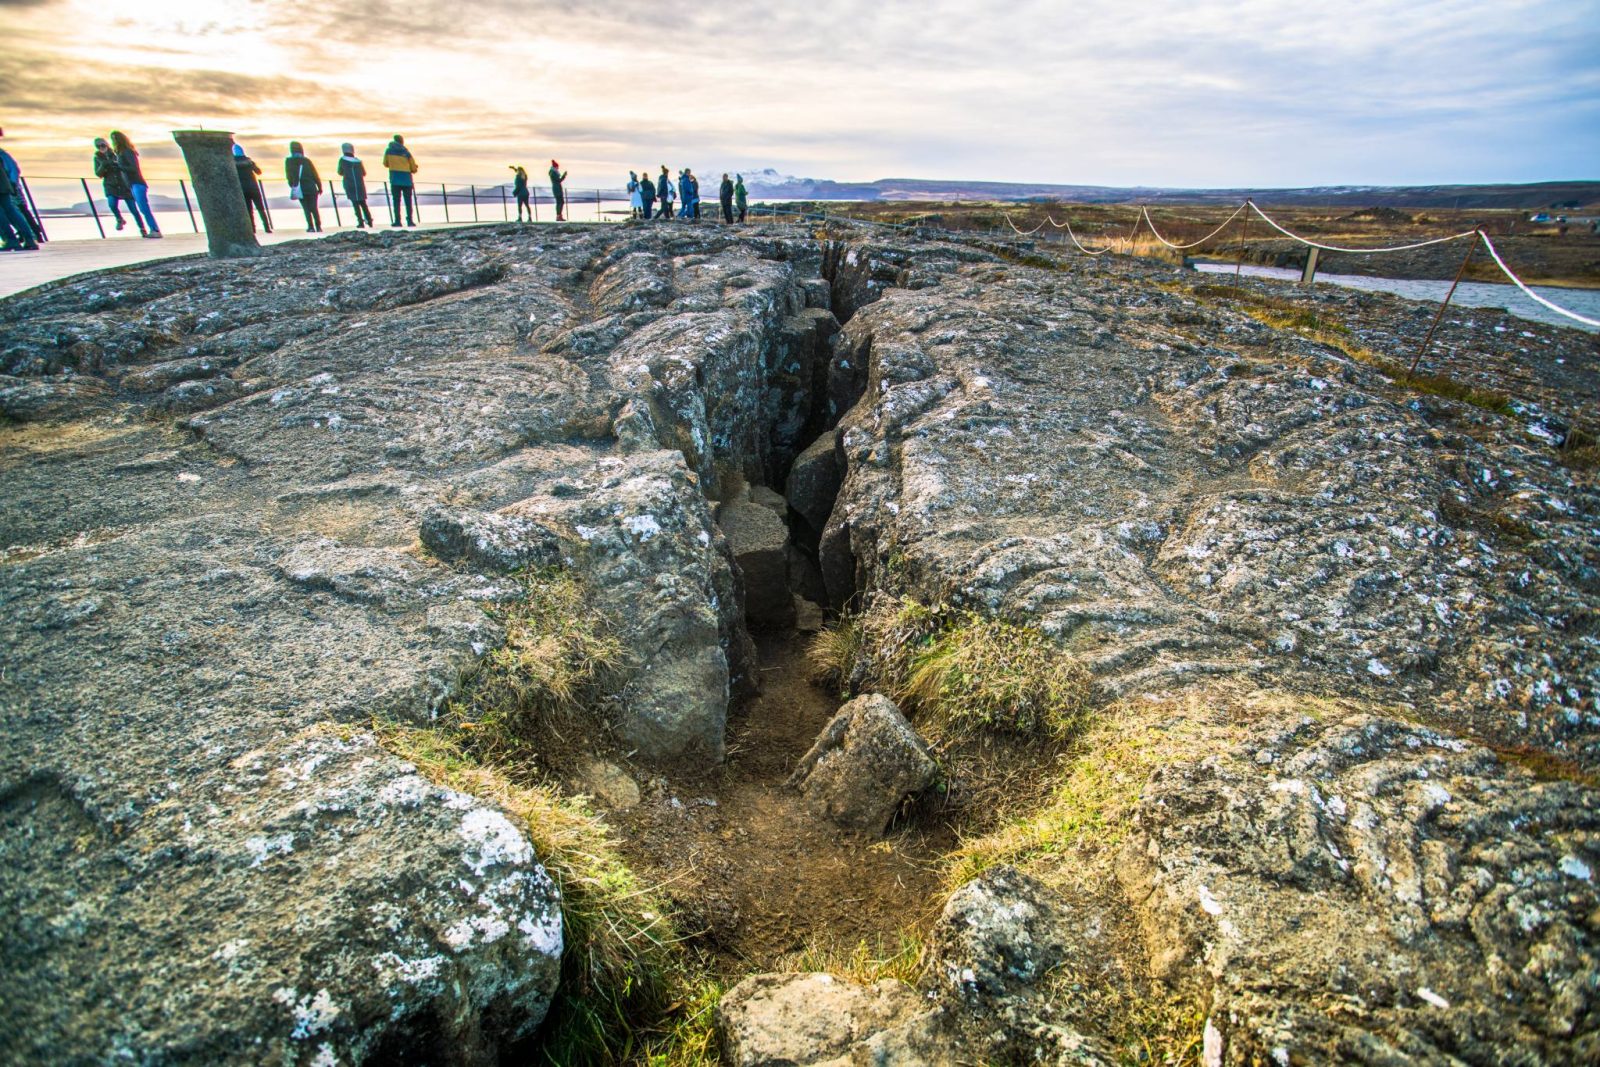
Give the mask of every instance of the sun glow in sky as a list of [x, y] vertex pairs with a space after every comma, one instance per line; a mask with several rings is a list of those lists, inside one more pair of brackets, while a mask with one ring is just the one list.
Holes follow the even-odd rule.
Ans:
[[391, 132], [404, 132], [430, 180], [497, 182], [516, 161], [538, 174], [557, 156], [579, 186], [615, 185], [628, 169], [691, 166], [704, 173], [772, 167], [789, 174], [845, 180], [903, 177], [1189, 187], [1530, 181], [1600, 177], [1600, 19], [1591, 3], [1566, 0], [1285, 3], [1280, 0], [1024, 0], [810, 1], [803, 4], [696, 3], [689, 0], [308, 0], [136, 0], [0, 0], [0, 122], [7, 147], [31, 174], [87, 174], [91, 138], [120, 127], [142, 146], [152, 178], [182, 173], [170, 130], [196, 126], [230, 129], [260, 159], [279, 157], [291, 137], [330, 163], [344, 139], [375, 159]]

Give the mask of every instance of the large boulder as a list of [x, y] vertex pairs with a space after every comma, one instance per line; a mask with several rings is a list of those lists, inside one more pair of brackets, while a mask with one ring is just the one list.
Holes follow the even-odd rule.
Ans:
[[939, 769], [925, 743], [891, 700], [879, 694], [865, 694], [844, 705], [800, 761], [790, 779], [812, 811], [849, 829], [874, 834], [882, 832], [907, 797], [923, 790], [938, 781]]
[[105, 1062], [136, 1056], [151, 1062], [347, 1063], [429, 1055], [454, 1064], [490, 1061], [500, 1043], [533, 1033], [556, 991], [563, 938], [559, 898], [519, 827], [491, 805], [428, 784], [410, 765], [385, 754], [367, 732], [314, 728], [166, 780], [153, 779], [141, 813], [98, 810], [94, 790], [50, 772], [38, 773], [0, 799], [0, 904], [5, 916], [0, 990], [8, 1016], [0, 1031], [0, 1059], [8, 1063]]
[[781, 518], [769, 506], [742, 499], [723, 503], [717, 510], [717, 522], [725, 535], [742, 579], [745, 599], [745, 615], [752, 628], [774, 630], [791, 628], [796, 617], [788, 579], [787, 558], [788, 531]]
[[843, 478], [843, 472], [837, 457], [837, 434], [830, 430], [816, 439], [794, 460], [785, 487], [785, 493], [789, 506], [808, 523], [815, 535], [819, 536], [826, 526]]

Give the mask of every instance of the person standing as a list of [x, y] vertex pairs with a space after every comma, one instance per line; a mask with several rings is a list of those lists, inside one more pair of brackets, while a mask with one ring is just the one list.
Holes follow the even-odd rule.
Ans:
[[403, 201], [405, 209], [405, 226], [416, 227], [414, 174], [420, 169], [411, 153], [405, 146], [401, 135], [396, 134], [386, 148], [383, 163], [388, 172], [393, 211], [392, 226], [401, 227], [401, 207]]
[[656, 190], [647, 170], [643, 171], [640, 181], [639, 193], [643, 219], [648, 221], [652, 216], [652, 212], [656, 196]]
[[322, 233], [318, 203], [322, 189], [320, 177], [315, 167], [305, 155], [300, 141], [292, 141], [289, 146], [289, 155], [285, 161], [286, 178], [290, 186], [290, 196], [299, 201], [306, 219], [308, 233]]
[[636, 219], [640, 218], [642, 213], [642, 199], [641, 186], [636, 172], [630, 170], [630, 179], [627, 185], [627, 190], [629, 194], [632, 217]]
[[660, 213], [662, 218], [670, 219], [674, 217], [673, 205], [674, 199], [674, 185], [667, 165], [662, 165], [660, 179], [658, 183], [658, 193], [660, 201]]
[[103, 138], [96, 138], [94, 142], [96, 151], [93, 160], [94, 173], [102, 182], [103, 191], [115, 220], [117, 230], [125, 229], [125, 223], [118, 205], [120, 201], [124, 201], [142, 236], [145, 232], [144, 222], [139, 215], [126, 179], [108, 142]]
[[533, 221], [533, 215], [530, 203], [530, 192], [528, 175], [525, 169], [518, 165], [512, 165], [511, 168], [514, 172], [513, 194], [516, 198], [519, 222], [524, 221], [524, 212], [527, 211], [527, 221]]
[[159, 240], [163, 236], [150, 208], [148, 196], [148, 184], [142, 174], [138, 153], [132, 142], [120, 131], [111, 131], [110, 142], [129, 187], [136, 208], [142, 215], [147, 226], [142, 236]]
[[234, 161], [246, 207], [246, 213], [252, 225], [252, 232], [256, 232], [255, 221], [255, 213], [259, 213], [263, 231], [269, 233], [273, 232], [262, 193], [259, 177], [262, 173], [261, 169], [244, 151], [241, 145], [235, 144], [232, 149]]
[[29, 251], [38, 250], [39, 246], [27, 221], [15, 205], [16, 188], [12, 183], [9, 173], [4, 167], [0, 167], [0, 251]]
[[42, 224], [32, 211], [28, 203], [20, 171], [20, 166], [6, 150], [0, 147], [0, 168], [4, 169], [12, 187], [13, 205], [28, 225], [33, 239], [37, 242], [44, 242], [48, 239]]
[[729, 174], [725, 171], [719, 187], [719, 201], [721, 206], [724, 222], [731, 224], [733, 220], [733, 208], [734, 186]]
[[742, 174], [735, 174], [734, 196], [738, 222], [742, 223], [746, 222], [748, 203], [747, 191], [742, 179]]
[[368, 197], [365, 181], [366, 172], [364, 164], [354, 153], [353, 144], [346, 142], [341, 145], [341, 157], [338, 164], [338, 172], [346, 195], [351, 204], [359, 228], [370, 228], [374, 225], [368, 202]]
[[565, 207], [564, 183], [567, 178], [567, 173], [560, 170], [558, 162], [552, 158], [549, 174], [555, 206], [557, 221], [565, 221], [564, 213]]

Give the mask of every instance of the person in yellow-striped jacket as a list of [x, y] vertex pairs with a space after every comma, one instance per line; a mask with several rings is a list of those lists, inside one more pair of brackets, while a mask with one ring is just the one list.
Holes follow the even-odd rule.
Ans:
[[414, 180], [413, 175], [420, 169], [411, 153], [405, 146], [401, 135], [396, 134], [385, 150], [383, 165], [388, 171], [391, 194], [392, 222], [393, 227], [401, 227], [401, 206], [403, 201], [405, 208], [405, 224], [414, 227], [416, 223]]

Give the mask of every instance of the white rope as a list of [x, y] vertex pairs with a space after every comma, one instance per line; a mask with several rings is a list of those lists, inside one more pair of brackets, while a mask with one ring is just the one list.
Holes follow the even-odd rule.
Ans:
[[1008, 214], [1002, 213], [1008, 224], [1019, 236], [1030, 236], [1042, 229], [1045, 223], [1041, 222], [1032, 229], [1027, 231], [1020, 230], [1012, 220]]
[[1525, 294], [1538, 303], [1551, 310], [1576, 321], [1592, 326], [1600, 327], [1600, 320], [1587, 317], [1563, 308], [1540, 296], [1531, 289], [1518, 277], [1514, 274], [1501, 258], [1488, 236], [1479, 232], [1484, 245], [1503, 273]]
[[1158, 241], [1170, 248], [1177, 250], [1182, 250], [1196, 247], [1209, 241], [1223, 231], [1241, 213], [1245, 210], [1247, 204], [1241, 204], [1232, 215], [1207, 236], [1197, 241], [1186, 244], [1176, 244], [1169, 241], [1157, 231], [1149, 214], [1147, 206], [1142, 207], [1144, 221], [1149, 227]]
[[1070, 226], [1070, 219], [1057, 224], [1051, 216], [1047, 216], [1047, 221], [1053, 226], [1059, 229], [1065, 229], [1069, 238], [1079, 251], [1092, 256], [1097, 256], [1113, 251], [1110, 247], [1099, 250], [1089, 250], [1077, 239]]
[[1306, 245], [1328, 251], [1361, 254], [1370, 254], [1396, 252], [1416, 249], [1433, 245], [1446, 243], [1473, 236], [1479, 231], [1467, 231], [1450, 236], [1397, 246], [1378, 248], [1352, 248], [1328, 245], [1312, 241], [1288, 230], [1269, 217], [1251, 200], [1245, 204], [1271, 226], [1287, 236]]

